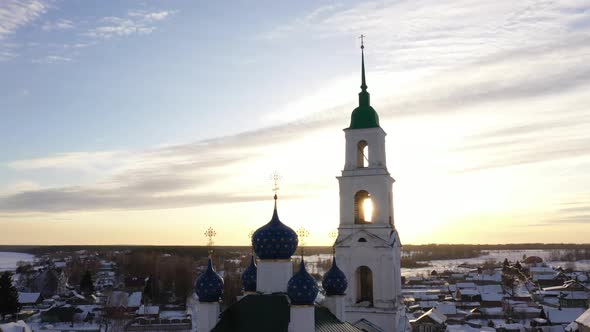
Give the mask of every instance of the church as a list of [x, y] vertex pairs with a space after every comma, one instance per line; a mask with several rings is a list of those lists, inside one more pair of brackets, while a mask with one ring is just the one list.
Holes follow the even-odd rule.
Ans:
[[345, 159], [344, 168], [339, 176], [340, 220], [331, 267], [324, 275], [321, 283], [325, 296], [321, 303], [317, 302], [319, 290], [318, 282], [307, 272], [304, 259], [294, 274], [292, 258], [298, 247], [298, 237], [295, 231], [279, 219], [277, 204], [278, 196], [274, 195], [274, 208], [271, 220], [253, 233], [252, 244], [255, 254], [241, 278], [244, 293], [239, 300], [221, 313], [219, 300], [223, 292], [223, 280], [215, 271], [210, 258], [206, 271], [198, 277], [195, 286], [197, 297], [197, 332], [250, 331], [296, 332], [333, 331], [405, 332], [409, 330], [401, 295], [401, 273], [400, 269], [401, 245], [394, 221], [392, 187], [394, 180], [387, 170], [385, 140], [386, 132], [380, 127], [378, 114], [371, 105], [365, 77], [364, 46], [361, 44], [361, 88], [358, 107], [353, 110], [349, 127], [345, 129]]

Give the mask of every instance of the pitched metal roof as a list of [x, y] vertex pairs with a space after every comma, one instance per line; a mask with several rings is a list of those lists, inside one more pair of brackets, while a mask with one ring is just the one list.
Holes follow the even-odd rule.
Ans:
[[[239, 332], [243, 331], [272, 332], [287, 332], [290, 320], [290, 305], [287, 296], [284, 294], [260, 295], [262, 294], [252, 294], [246, 296], [232, 305], [221, 314], [221, 318], [217, 325], [213, 328], [212, 332]], [[357, 332], [362, 331], [346, 322], [342, 322], [335, 317], [327, 308], [315, 305], [315, 332]]]

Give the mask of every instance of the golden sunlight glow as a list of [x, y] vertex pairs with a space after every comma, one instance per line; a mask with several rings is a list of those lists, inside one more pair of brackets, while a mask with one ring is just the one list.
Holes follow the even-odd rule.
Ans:
[[364, 221], [367, 222], [372, 222], [373, 208], [373, 204], [371, 198], [367, 198], [363, 201]]

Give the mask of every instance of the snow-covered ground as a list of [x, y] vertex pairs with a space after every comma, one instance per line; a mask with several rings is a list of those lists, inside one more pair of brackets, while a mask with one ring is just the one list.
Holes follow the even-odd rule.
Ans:
[[[432, 270], [443, 271], [448, 269], [451, 270], [459, 271], [458, 265], [464, 263], [476, 265], [491, 259], [501, 263], [506, 257], [509, 261], [522, 260], [524, 255], [525, 257], [536, 256], [540, 257], [550, 266], [556, 267], [560, 266], [564, 267], [572, 263], [560, 261], [548, 261], [551, 254], [551, 250], [492, 250], [488, 254], [475, 258], [444, 260], [436, 260], [430, 261], [431, 266], [422, 268], [402, 268], [402, 275], [407, 276], [411, 276], [430, 273]], [[590, 271], [590, 260], [583, 260], [574, 262], [576, 269], [579, 270]]]
[[[422, 274], [427, 275], [433, 270], [442, 271], [447, 270], [462, 271], [458, 266], [465, 263], [472, 265], [478, 265], [488, 260], [492, 259], [501, 262], [506, 258], [511, 261], [522, 260], [524, 256], [536, 256], [540, 257], [550, 266], [556, 267], [559, 266], [565, 267], [572, 263], [560, 261], [549, 261], [551, 250], [489, 250], [487, 254], [479, 257], [463, 259], [437, 260], [430, 261], [430, 266], [421, 268], [402, 268], [402, 275], [407, 276], [413, 276]], [[324, 274], [315, 264], [321, 260], [331, 259], [331, 254], [320, 254], [318, 255], [309, 255], [305, 256], [306, 264], [309, 272]], [[577, 270], [590, 271], [590, 260], [573, 262]], [[462, 269], [467, 272], [470, 269]]]
[[0, 271], [14, 271], [16, 268], [16, 263], [19, 261], [33, 261], [34, 257], [33, 255], [23, 253], [7, 252], [0, 252]]

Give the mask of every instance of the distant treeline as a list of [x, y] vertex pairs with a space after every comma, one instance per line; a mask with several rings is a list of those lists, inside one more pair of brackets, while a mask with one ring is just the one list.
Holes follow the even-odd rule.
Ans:
[[[172, 254], [183, 256], [189, 256], [197, 259], [208, 255], [209, 250], [213, 249], [216, 255], [229, 255], [237, 253], [248, 253], [252, 251], [250, 246], [169, 246], [141, 245], [60, 245], [54, 246], [50, 245], [46, 246], [12, 245], [0, 245], [0, 252], [18, 252], [36, 255], [54, 254], [59, 252], [70, 253], [80, 251], [84, 251], [100, 253], [125, 252], [134, 252]], [[322, 254], [331, 253], [333, 248], [322, 246], [306, 246], [304, 249], [304, 255]], [[296, 252], [300, 254], [300, 247]]]
[[[469, 258], [481, 255], [486, 251], [495, 250], [531, 250], [535, 249], [546, 250], [572, 250], [587, 253], [590, 249], [590, 244], [552, 243], [548, 244], [542, 243], [524, 243], [520, 244], [442, 244], [404, 245], [403, 250], [416, 261], [425, 260]], [[123, 245], [82, 245], [60, 246], [34, 246], [0, 245], [0, 251], [15, 252], [20, 252], [38, 255], [60, 252], [72, 252], [84, 250], [100, 253], [107, 253], [117, 251], [121, 251], [172, 254], [197, 258], [206, 256], [211, 248], [207, 246], [177, 246]], [[213, 250], [218, 254], [224, 254], [247, 253], [251, 251], [251, 246], [214, 246]], [[304, 251], [305, 255], [322, 254], [328, 254], [332, 252], [332, 248], [328, 246], [305, 246]]]
[[518, 244], [433, 244], [415, 245], [407, 244], [403, 246], [404, 251], [418, 251], [437, 250], [440, 248], [462, 248], [480, 250], [533, 250], [537, 249], [541, 250], [560, 249], [590, 249], [590, 243], [584, 244], [562, 243], [520, 243]]

